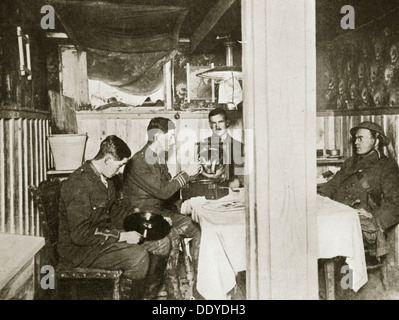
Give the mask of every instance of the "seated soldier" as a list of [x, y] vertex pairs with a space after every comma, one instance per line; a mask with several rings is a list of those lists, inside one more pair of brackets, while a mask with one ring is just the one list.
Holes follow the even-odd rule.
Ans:
[[201, 166], [197, 163], [192, 164], [173, 178], [170, 175], [166, 161], [168, 151], [175, 145], [175, 124], [169, 119], [160, 117], [156, 117], [151, 120], [147, 128], [148, 140], [147, 144], [139, 151], [127, 162], [123, 175], [123, 198], [127, 206], [139, 208], [142, 211], [146, 211], [164, 216], [171, 224], [173, 228], [169, 236], [172, 242], [172, 249], [167, 266], [167, 276], [166, 289], [171, 296], [174, 295], [176, 299], [181, 299], [181, 294], [178, 282], [177, 269], [180, 236], [191, 238], [191, 255], [193, 259], [194, 277], [196, 277], [201, 233], [199, 225], [192, 221], [191, 217], [180, 214], [173, 202], [180, 189], [194, 177], [201, 172]]
[[[60, 257], [60, 264], [69, 267], [88, 267], [123, 271], [121, 282], [121, 299], [139, 298], [152, 299], [156, 293], [159, 275], [156, 270], [165, 266], [166, 260], [170, 250], [170, 240], [166, 237], [158, 241], [149, 241], [142, 245], [138, 245], [142, 235], [134, 231], [125, 232], [122, 226], [124, 218], [130, 213], [117, 203], [112, 179], [126, 163], [131, 154], [129, 147], [119, 138], [115, 136], [108, 136], [101, 143], [99, 152], [93, 160], [87, 161], [77, 169], [62, 183], [60, 205], [59, 237], [57, 246]], [[143, 287], [145, 292], [139, 292]]]
[[390, 141], [380, 126], [374, 122], [365, 121], [350, 130], [353, 139], [355, 154], [344, 162], [341, 169], [329, 181], [318, 188], [318, 192], [322, 195], [357, 209], [358, 211], [365, 244], [377, 244], [377, 258], [388, 253], [388, 245], [386, 239], [386, 231], [395, 226], [399, 221], [399, 171], [397, 163], [383, 153], [383, 147], [388, 145]]
[[216, 108], [211, 111], [208, 116], [210, 126], [212, 130], [212, 136], [201, 142], [199, 146], [199, 157], [206, 161], [215, 163], [215, 159], [210, 159], [214, 157], [210, 152], [206, 160], [207, 156], [202, 153], [209, 145], [215, 153], [219, 154], [220, 163], [224, 165], [217, 166], [213, 166], [212, 170], [208, 170], [205, 168], [202, 173], [203, 177], [226, 181], [231, 188], [235, 188], [243, 186], [244, 182], [244, 145], [230, 136], [227, 130], [229, 126], [229, 121], [227, 111], [222, 108]]

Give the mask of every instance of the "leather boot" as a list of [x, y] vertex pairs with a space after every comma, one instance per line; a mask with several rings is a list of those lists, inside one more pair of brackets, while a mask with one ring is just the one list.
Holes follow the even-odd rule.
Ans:
[[167, 294], [167, 299], [170, 300], [183, 300], [180, 288], [180, 282], [179, 277], [175, 274], [167, 274], [165, 278], [165, 287]]
[[180, 251], [179, 246], [179, 237], [176, 233], [175, 237], [171, 237], [172, 243], [172, 248], [168, 258], [165, 273], [165, 287], [167, 294], [167, 300], [183, 300], [181, 290], [179, 273], [178, 266], [179, 255]]
[[145, 281], [145, 288], [143, 296], [143, 300], [156, 300], [164, 278], [164, 274], [166, 265], [167, 257], [154, 255], [155, 254], [150, 254], [150, 260], [149, 267]]

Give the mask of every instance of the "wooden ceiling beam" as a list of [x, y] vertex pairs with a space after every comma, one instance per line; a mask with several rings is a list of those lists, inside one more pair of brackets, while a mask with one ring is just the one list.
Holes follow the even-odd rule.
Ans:
[[[234, 4], [235, 0], [218, 0], [215, 5], [211, 8], [201, 23], [193, 33], [191, 37], [191, 53], [197, 48], [200, 43], [215, 26], [219, 20], [232, 5]], [[225, 35], [220, 35], [223, 36]]]

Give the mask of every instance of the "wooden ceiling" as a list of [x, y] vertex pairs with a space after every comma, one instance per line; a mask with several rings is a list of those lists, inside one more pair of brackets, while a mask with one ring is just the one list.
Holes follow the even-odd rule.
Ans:
[[[159, 7], [171, 6], [187, 8], [188, 12], [182, 24], [180, 32], [180, 37], [181, 41], [190, 41], [191, 49], [192, 53], [217, 53], [224, 52], [225, 48], [222, 41], [215, 39], [218, 37], [230, 36], [233, 41], [241, 40], [241, 0], [107, 0], [103, 1], [87, 0], [82, 1], [70, 0], [20, 0], [12, 1], [4, 0], [10, 2], [11, 6], [17, 6], [23, 14], [25, 19], [32, 22], [35, 26], [39, 27], [39, 22], [42, 16], [39, 9], [46, 4], [64, 4], [82, 2], [99, 6], [110, 4], [124, 6], [139, 6], [141, 5]], [[56, 29], [52, 32], [66, 32], [59, 20], [56, 20]]]

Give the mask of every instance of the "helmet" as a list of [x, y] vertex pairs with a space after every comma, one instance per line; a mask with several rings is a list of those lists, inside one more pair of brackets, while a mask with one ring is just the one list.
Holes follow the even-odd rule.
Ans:
[[385, 146], [389, 144], [390, 143], [390, 139], [386, 136], [382, 128], [377, 124], [373, 122], [367, 121], [365, 121], [354, 127], [350, 130], [351, 135], [353, 136], [356, 134], [357, 130], [362, 128], [365, 129], [379, 133], [380, 135], [381, 146]]

